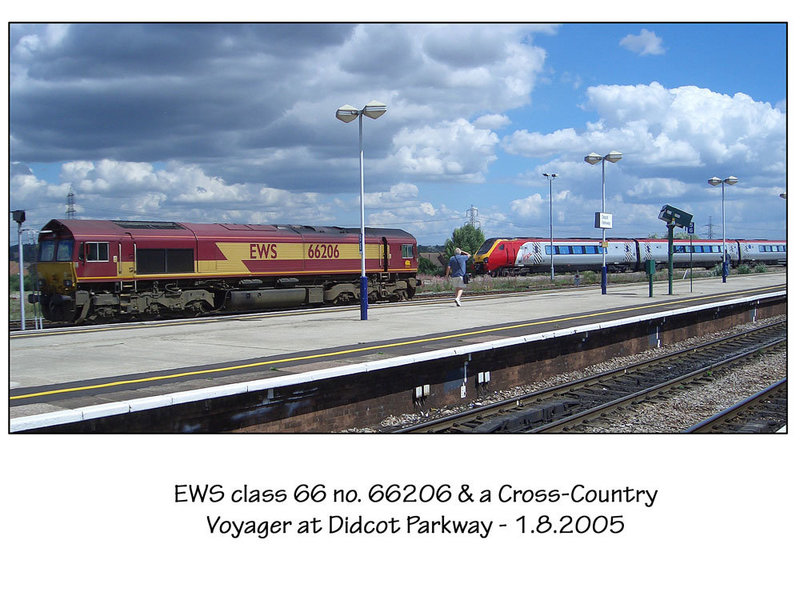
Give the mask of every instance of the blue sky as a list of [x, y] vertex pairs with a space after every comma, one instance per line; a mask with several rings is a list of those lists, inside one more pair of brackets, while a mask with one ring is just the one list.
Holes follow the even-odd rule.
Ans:
[[486, 236], [548, 235], [549, 192], [543, 172], [558, 172], [553, 188], [555, 236], [597, 236], [593, 214], [600, 209], [601, 168], [582, 161], [587, 153], [623, 152], [622, 161], [606, 165], [606, 210], [615, 216], [611, 236], [642, 236], [665, 229], [656, 216], [663, 203], [694, 213], [698, 235], [721, 234], [721, 190], [707, 185], [707, 178], [735, 175], [741, 183], [725, 189], [727, 237], [782, 238], [786, 235], [786, 202], [778, 196], [786, 190], [786, 25], [782, 23], [646, 23], [296, 24], [12, 24], [10, 28], [10, 206], [26, 210], [32, 230], [65, 213], [67, 192], [74, 191], [78, 217], [230, 222], [292, 223], [358, 226], [358, 125], [334, 119], [338, 106], [380, 100], [390, 107], [384, 117], [364, 122], [366, 225], [404, 228], [425, 244], [444, 243], [474, 205]]

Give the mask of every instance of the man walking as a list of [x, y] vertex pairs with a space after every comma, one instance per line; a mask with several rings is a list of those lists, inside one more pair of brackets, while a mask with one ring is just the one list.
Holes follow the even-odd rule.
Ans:
[[450, 277], [456, 291], [455, 304], [460, 307], [461, 305], [461, 297], [466, 286], [465, 281], [465, 276], [467, 272], [466, 264], [471, 255], [459, 248], [455, 248], [455, 254], [450, 258], [445, 275]]

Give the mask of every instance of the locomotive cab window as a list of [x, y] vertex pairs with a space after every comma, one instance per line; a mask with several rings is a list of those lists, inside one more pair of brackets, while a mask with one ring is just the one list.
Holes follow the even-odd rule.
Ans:
[[39, 255], [39, 262], [51, 262], [54, 260], [55, 252], [55, 240], [47, 240], [40, 242]]
[[109, 259], [109, 246], [108, 242], [87, 242], [82, 245], [81, 254], [78, 258], [91, 262], [107, 262]]
[[409, 259], [414, 258], [414, 246], [411, 244], [402, 244], [401, 248], [402, 254], [402, 258], [406, 259], [407, 258]]
[[74, 240], [60, 240], [57, 246], [56, 257], [56, 261], [65, 262], [72, 261], [73, 250], [74, 246]]

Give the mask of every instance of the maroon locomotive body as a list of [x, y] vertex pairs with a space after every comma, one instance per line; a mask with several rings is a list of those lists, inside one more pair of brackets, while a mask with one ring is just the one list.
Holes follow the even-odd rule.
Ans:
[[[37, 270], [43, 316], [49, 320], [78, 322], [119, 320], [129, 318], [187, 315], [304, 305], [350, 303], [359, 299], [361, 264], [358, 228], [287, 225], [205, 224], [150, 221], [60, 220], [51, 220], [40, 234]], [[411, 299], [416, 290], [418, 260], [416, 239], [400, 229], [366, 228], [365, 258], [369, 301]]]

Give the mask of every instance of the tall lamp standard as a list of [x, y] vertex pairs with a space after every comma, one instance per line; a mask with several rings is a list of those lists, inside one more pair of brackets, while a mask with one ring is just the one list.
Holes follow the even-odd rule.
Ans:
[[734, 176], [730, 176], [723, 180], [717, 177], [712, 177], [707, 182], [713, 186], [716, 186], [722, 184], [722, 220], [723, 244], [722, 282], [726, 284], [727, 273], [728, 273], [727, 250], [726, 240], [725, 217], [725, 196], [724, 192], [725, 188], [725, 184], [732, 185], [738, 184], [738, 179]]
[[552, 180], [558, 176], [556, 173], [549, 174], [544, 172], [543, 174], [549, 181], [549, 205], [550, 237], [550, 277], [551, 283], [554, 279], [554, 258], [553, 235], [553, 209], [552, 186]]
[[[623, 154], [617, 151], [613, 151], [604, 156], [595, 153], [591, 153], [584, 158], [585, 162], [593, 165], [601, 162], [602, 175], [601, 178], [602, 185], [601, 196], [601, 216], [605, 214], [605, 165], [606, 161], [615, 163], [622, 159]], [[602, 257], [601, 294], [607, 294], [607, 276], [606, 253], [607, 249], [606, 236], [606, 227], [602, 226], [602, 217], [600, 216], [600, 223], [595, 225], [602, 228]]]
[[387, 108], [385, 104], [375, 101], [371, 101], [361, 111], [350, 105], [342, 105], [336, 112], [336, 118], [346, 123], [350, 122], [358, 118], [359, 122], [359, 158], [360, 180], [360, 239], [361, 269], [360, 290], [361, 320], [367, 320], [368, 300], [368, 283], [366, 275], [366, 245], [365, 238], [364, 205], [363, 130], [363, 116], [365, 115], [373, 119], [377, 119], [386, 112]]

